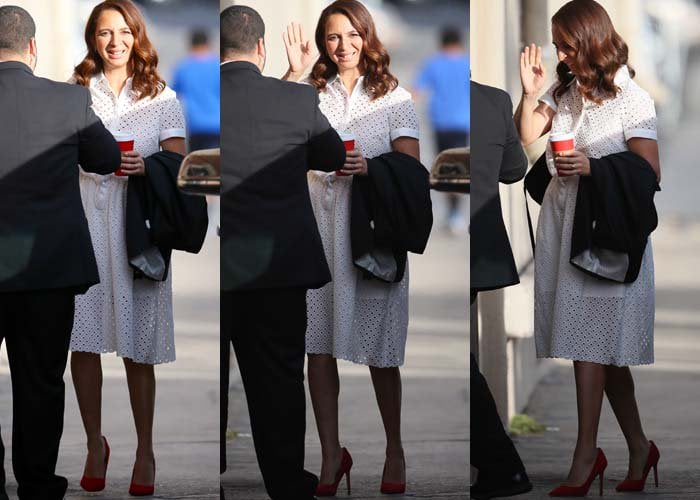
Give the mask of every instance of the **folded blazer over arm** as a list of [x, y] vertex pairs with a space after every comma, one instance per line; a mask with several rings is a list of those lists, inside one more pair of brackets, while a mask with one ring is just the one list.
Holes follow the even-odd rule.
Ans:
[[182, 250], [192, 253], [198, 253], [204, 242], [208, 226], [208, 218], [205, 197], [184, 194], [177, 186], [177, 176], [183, 156], [177, 153], [168, 151], [161, 151], [145, 158], [146, 176], [130, 176], [127, 187], [126, 232], [127, 253], [129, 262], [137, 277], [144, 277], [162, 282], [166, 279], [172, 250]]
[[656, 191], [660, 190], [655, 173], [650, 165], [643, 157], [629, 151], [590, 160], [591, 175], [580, 177], [573, 224], [570, 261], [572, 265], [596, 277], [622, 283], [631, 283], [637, 279], [649, 236], [659, 223], [653, 199]]
[[408, 155], [397, 152], [390, 152], [368, 160], [368, 176], [353, 176], [351, 199], [351, 250], [354, 264], [371, 276], [386, 282], [400, 282], [403, 278], [408, 251], [415, 253], [423, 253], [429, 237], [433, 222], [428, 171], [419, 161]]

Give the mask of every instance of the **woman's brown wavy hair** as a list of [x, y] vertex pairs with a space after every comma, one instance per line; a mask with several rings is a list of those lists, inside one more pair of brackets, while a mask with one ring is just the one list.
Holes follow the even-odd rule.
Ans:
[[139, 10], [131, 0], [105, 0], [94, 8], [87, 22], [85, 30], [85, 40], [87, 48], [87, 54], [80, 64], [75, 67], [74, 74], [77, 84], [89, 87], [90, 78], [103, 71], [103, 61], [96, 49], [96, 34], [97, 22], [101, 13], [107, 10], [114, 10], [120, 13], [129, 27], [134, 39], [128, 70], [132, 78], [132, 90], [138, 93], [140, 99], [147, 97], [156, 97], [165, 87], [165, 82], [157, 72], [158, 56], [155, 49], [147, 36], [145, 21]]
[[398, 85], [398, 79], [389, 72], [390, 58], [386, 49], [377, 36], [373, 20], [369, 12], [363, 4], [356, 0], [337, 0], [322, 11], [315, 32], [315, 41], [320, 55], [313, 67], [308, 81], [320, 91], [325, 90], [328, 79], [335, 75], [338, 71], [336, 64], [331, 60], [326, 50], [326, 27], [329, 17], [334, 14], [342, 14], [348, 18], [363, 40], [363, 48], [360, 65], [360, 69], [364, 76], [364, 88], [370, 92], [374, 99], [381, 97], [395, 89]]
[[[594, 0], [572, 0], [559, 9], [552, 18], [552, 29], [567, 46], [559, 48], [575, 60], [577, 73], [574, 75], [566, 63], [560, 62], [556, 69], [560, 84], [554, 91], [555, 102], [565, 93], [568, 85], [574, 78], [578, 79], [580, 92], [587, 99], [599, 104], [605, 99], [614, 97], [620, 89], [614, 83], [615, 74], [622, 65], [626, 65], [628, 60], [628, 46], [615, 30], [609, 16], [603, 7]], [[634, 69], [628, 67], [631, 78], [635, 75]]]

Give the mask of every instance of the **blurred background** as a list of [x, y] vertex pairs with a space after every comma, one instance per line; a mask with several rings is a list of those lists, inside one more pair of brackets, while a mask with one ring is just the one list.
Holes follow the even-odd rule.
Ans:
[[[696, 333], [700, 323], [697, 306], [700, 302], [700, 275], [692, 270], [700, 267], [700, 207], [697, 202], [700, 171], [697, 167], [697, 141], [700, 131], [700, 36], [700, 0], [598, 0], [608, 12], [616, 29], [629, 46], [630, 64], [637, 72], [635, 81], [651, 95], [657, 107], [662, 190], [655, 198], [660, 224], [652, 235], [656, 285], [655, 365], [634, 369], [643, 423], [649, 423], [648, 434], [658, 442], [663, 439], [673, 458], [667, 462], [667, 482], [676, 477], [676, 492], [692, 492], [688, 498], [697, 498], [700, 492], [687, 475], [687, 461], [700, 443], [695, 430], [700, 403], [688, 401], [688, 392], [696, 396], [693, 382], [700, 374], [700, 345]], [[533, 336], [533, 301], [532, 256], [528, 233], [522, 183], [501, 188], [505, 219], [521, 275], [522, 285], [480, 295], [479, 322], [480, 366], [487, 379], [504, 421], [509, 422], [514, 415], [525, 412], [539, 420], [549, 431], [536, 438], [524, 438], [517, 443], [527, 467], [562, 478], [570, 456], [562, 457], [557, 449], [573, 449], [576, 432], [575, 398], [571, 362], [536, 360]], [[550, 78], [545, 89], [555, 78], [556, 58], [551, 39], [550, 18], [566, 2], [559, 0], [474, 0], [471, 5], [471, 55], [473, 80], [508, 90], [516, 107], [521, 97], [518, 57], [523, 47], [532, 42], [543, 47], [543, 61]], [[600, 445], [623, 465], [627, 463], [623, 442], [608, 406], [604, 406]], [[527, 149], [532, 161], [544, 151], [545, 137]], [[529, 200], [534, 222], [537, 217], [537, 205]], [[540, 498], [545, 491], [536, 489], [531, 498]], [[479, 126], [479, 117], [471, 117], [474, 128]], [[664, 498], [681, 498], [675, 494]]]
[[[154, 430], [155, 452], [157, 464], [156, 493], [160, 498], [218, 498], [219, 440], [219, 243], [215, 228], [218, 218], [217, 203], [213, 198], [210, 208], [210, 230], [202, 250], [196, 255], [174, 252], [172, 259], [175, 336], [177, 361], [156, 367], [157, 392]], [[38, 62], [35, 73], [39, 76], [65, 82], [71, 75], [73, 67], [84, 57], [84, 27], [92, 8], [100, 2], [93, 0], [12, 0], [12, 4], [26, 8], [37, 24]], [[209, 37], [214, 58], [218, 67], [218, 0], [136, 0], [145, 18], [149, 36], [159, 54], [159, 71], [168, 84], [173, 87], [175, 68], [189, 53], [192, 30], [204, 31]], [[123, 364], [113, 353], [102, 355], [104, 377], [103, 410], [103, 428], [112, 449], [106, 489], [100, 498], [127, 498], [136, 443]], [[86, 447], [84, 434], [69, 371], [67, 367], [65, 424], [57, 470], [69, 480], [68, 499], [88, 498], [78, 484], [83, 471]], [[11, 389], [6, 355], [4, 351], [0, 357], [0, 418], [3, 439], [7, 447], [11, 441]], [[14, 498], [16, 488], [8, 455], [5, 460], [10, 498]]]
[[[410, 285], [409, 328], [405, 363], [401, 371], [403, 378], [403, 433], [407, 465], [408, 497], [464, 499], [467, 491], [467, 331], [468, 245], [466, 233], [468, 217], [468, 196], [461, 196], [457, 210], [461, 222], [449, 225], [447, 197], [442, 193], [433, 193], [434, 227], [424, 255], [410, 255]], [[437, 153], [432, 119], [429, 110], [430, 90], [417, 91], [417, 81], [425, 62], [439, 51], [442, 28], [452, 26], [462, 35], [461, 50], [468, 51], [469, 2], [464, 0], [362, 0], [373, 16], [380, 37], [391, 55], [391, 69], [403, 87], [413, 93], [419, 115], [421, 160], [429, 169]], [[353, 498], [375, 498], [378, 493], [384, 454], [384, 436], [367, 367], [339, 361], [341, 385], [340, 406], [341, 439], [353, 453]], [[232, 364], [228, 450], [229, 470], [221, 480], [232, 498], [258, 499], [266, 498], [254, 454], [244, 396], [236, 366]], [[260, 13], [266, 25], [267, 62], [264, 74], [280, 78], [288, 68], [281, 35], [291, 21], [301, 22], [307, 37], [312, 39], [321, 10], [332, 2], [325, 0], [249, 0], [239, 1], [221, 0], [222, 9], [236, 3], [250, 6]], [[320, 470], [320, 446], [309, 399], [307, 403], [307, 468], [317, 474]], [[462, 78], [467, 93], [468, 72], [466, 68]]]

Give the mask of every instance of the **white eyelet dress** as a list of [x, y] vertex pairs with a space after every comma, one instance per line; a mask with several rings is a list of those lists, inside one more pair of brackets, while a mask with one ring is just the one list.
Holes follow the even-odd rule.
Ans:
[[[126, 192], [128, 177], [88, 173], [80, 171], [80, 186], [83, 205], [88, 222], [99, 271], [100, 283], [90, 288], [86, 294], [76, 296], [74, 325], [70, 345], [71, 351], [98, 353], [116, 352], [118, 356], [140, 363], [155, 364], [175, 361], [175, 355], [172, 296], [172, 265], [165, 281], [159, 282], [146, 279], [135, 279], [127, 259], [125, 233]], [[174, 91], [166, 87], [154, 98], [138, 99], [136, 92], [132, 91], [130, 78], [119, 96], [115, 95], [104, 75], [91, 78], [90, 87], [93, 110], [109, 130], [130, 132], [135, 140], [135, 149], [145, 158], [159, 151], [161, 141], [174, 137], [185, 137], [185, 121]]]
[[[654, 299], [654, 272], [651, 242], [647, 242], [638, 278], [631, 284], [619, 284], [594, 278], [573, 267], [569, 262], [573, 222], [579, 176], [561, 178], [554, 177], [547, 188], [538, 220], [535, 260], [535, 336], [537, 356], [593, 362], [606, 365], [625, 366], [653, 363]], [[623, 65], [616, 74], [615, 83], [621, 90], [617, 95], [598, 105], [583, 98], [576, 83], [572, 83], [557, 104], [552, 97], [556, 84], [540, 99], [556, 111], [552, 124], [552, 133], [575, 132], [575, 147], [591, 159], [628, 150], [626, 141], [634, 137], [657, 140], [655, 106], [650, 96], [631, 79], [627, 67]]]
[[[389, 284], [375, 280], [366, 280], [352, 262], [350, 227], [351, 176], [344, 177], [319, 171], [310, 171], [308, 176], [311, 199], [333, 281], [318, 290], [309, 290], [307, 297], [308, 323], [306, 338], [307, 353], [330, 354], [337, 358], [375, 367], [395, 367], [403, 365], [408, 323], [408, 266], [401, 282]], [[360, 78], [350, 96], [341, 81], [337, 76], [328, 81], [326, 90], [319, 94], [321, 110], [334, 128], [354, 133], [357, 147], [367, 159], [392, 151], [391, 142], [399, 137], [419, 138], [417, 116], [410, 94], [400, 87], [373, 101], [370, 93], [363, 88], [364, 78]]]

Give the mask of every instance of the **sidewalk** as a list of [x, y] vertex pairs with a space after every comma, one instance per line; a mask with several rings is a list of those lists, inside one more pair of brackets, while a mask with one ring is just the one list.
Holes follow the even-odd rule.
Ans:
[[[156, 367], [157, 390], [154, 435], [157, 472], [154, 498], [171, 499], [219, 499], [219, 361], [219, 290], [218, 281], [219, 255], [218, 238], [211, 232], [201, 254], [195, 255], [174, 252], [172, 261], [177, 362]], [[107, 500], [132, 498], [128, 493], [136, 441], [123, 364], [114, 354], [104, 354], [102, 358], [104, 376], [103, 399], [103, 431], [109, 442], [111, 450], [106, 489], [99, 493], [86, 493], [79, 486], [86, 454], [84, 433], [68, 366], [64, 379], [66, 383], [66, 405], [63, 434], [56, 473], [68, 478], [69, 488], [65, 498], [69, 500], [103, 499]], [[11, 464], [11, 389], [5, 348], [0, 357], [0, 423], [6, 448], [5, 469], [7, 476], [7, 492], [12, 500], [16, 500], [16, 487]]]
[[[609, 464], [605, 474], [604, 493], [606, 497], [631, 499], [652, 497], [667, 500], [700, 499], [700, 466], [698, 462], [700, 409], [700, 282], [697, 278], [697, 270], [700, 266], [700, 223], [668, 218], [661, 221], [653, 236], [656, 284], [655, 365], [633, 368], [640, 412], [648, 438], [654, 440], [661, 452], [659, 467], [659, 489], [655, 488], [650, 476], [644, 493], [616, 493], [615, 486], [626, 474], [628, 457], [624, 439], [608, 403], [604, 403], [599, 432], [599, 445], [606, 454]], [[549, 491], [566, 478], [575, 443], [577, 423], [573, 371], [570, 362], [557, 362], [555, 369], [541, 381], [528, 406], [526, 412], [551, 430], [543, 434], [518, 438], [515, 442], [535, 486], [532, 493], [516, 497], [522, 499], [544, 499]], [[590, 493], [591, 497], [597, 496], [597, 481]]]
[[[407, 492], [405, 496], [391, 496], [396, 499], [415, 498], [461, 500], [467, 498], [467, 361], [467, 238], [452, 239], [441, 229], [436, 214], [436, 226], [424, 256], [410, 256], [410, 319], [405, 364], [402, 368], [403, 392], [403, 417], [402, 428], [407, 465]], [[341, 386], [340, 405], [341, 440], [353, 456], [352, 481], [352, 498], [357, 500], [389, 498], [379, 493], [385, 444], [383, 431], [367, 367], [339, 361]], [[227, 442], [228, 471], [221, 479], [229, 499], [259, 500], [267, 498], [254, 454], [245, 398], [239, 381], [231, 386], [229, 428], [237, 433], [237, 437]], [[317, 474], [320, 469], [320, 446], [310, 401], [307, 392], [306, 468]], [[348, 498], [342, 482], [337, 498]]]

